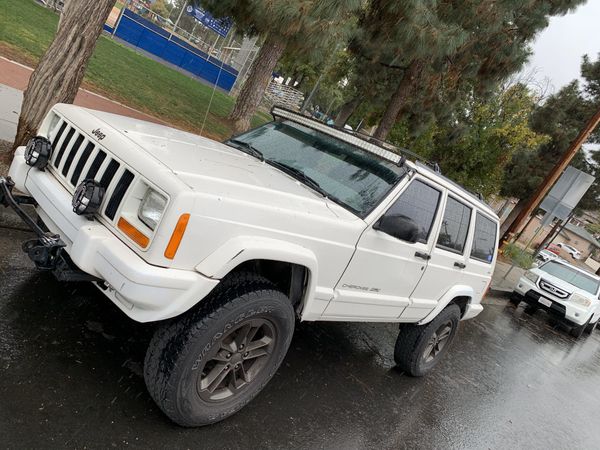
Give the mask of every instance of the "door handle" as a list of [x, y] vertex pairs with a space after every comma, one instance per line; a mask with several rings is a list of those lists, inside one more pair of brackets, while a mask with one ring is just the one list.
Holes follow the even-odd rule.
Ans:
[[454, 262], [454, 266], [459, 268], [462, 269], [466, 268], [466, 265], [464, 263], [458, 262]]
[[416, 251], [418, 252], [415, 252], [414, 256], [425, 260], [429, 260], [431, 257], [430, 255], [422, 252]]

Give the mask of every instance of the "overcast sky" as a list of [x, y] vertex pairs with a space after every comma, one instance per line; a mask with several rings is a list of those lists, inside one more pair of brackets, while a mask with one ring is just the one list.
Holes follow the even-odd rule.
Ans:
[[560, 16], [552, 18], [548, 27], [540, 33], [533, 45], [533, 54], [525, 71], [536, 70], [536, 78], [541, 80], [547, 77], [553, 86], [553, 90], [557, 90], [575, 78], [579, 78], [579, 73], [581, 58], [584, 54], [588, 54], [592, 59], [596, 59], [600, 49], [600, 0], [587, 0], [586, 4], [579, 7], [573, 12], [565, 16]]

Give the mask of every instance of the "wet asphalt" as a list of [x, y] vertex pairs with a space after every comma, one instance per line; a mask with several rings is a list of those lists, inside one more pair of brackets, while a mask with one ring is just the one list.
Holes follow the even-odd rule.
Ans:
[[500, 299], [489, 299], [484, 312], [476, 319], [463, 323], [447, 359], [426, 378], [411, 378], [394, 369], [393, 350], [397, 326], [384, 324], [299, 323], [285, 363], [264, 391], [240, 413], [219, 424], [199, 429], [184, 429], [170, 423], [155, 406], [146, 391], [142, 376], [143, 357], [154, 326], [132, 322], [90, 284], [61, 284], [47, 274], [36, 272], [20, 250], [20, 242], [31, 235], [20, 230], [0, 229], [0, 448], [307, 448], [347, 449], [378, 448], [472, 448], [476, 449], [525, 448], [600, 448], [600, 331], [577, 342], [541, 311], [533, 315]]

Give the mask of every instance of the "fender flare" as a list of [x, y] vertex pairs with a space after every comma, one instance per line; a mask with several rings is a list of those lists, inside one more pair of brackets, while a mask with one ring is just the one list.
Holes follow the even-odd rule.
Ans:
[[228, 241], [207, 257], [195, 267], [196, 271], [207, 277], [215, 279], [222, 279], [236, 267], [244, 262], [258, 259], [277, 261], [295, 264], [306, 267], [308, 271], [308, 285], [303, 300], [305, 306], [308, 299], [313, 298], [316, 288], [318, 262], [315, 254], [310, 250], [299, 245], [275, 239], [255, 236], [238, 236]]
[[417, 323], [417, 325], [423, 325], [428, 323], [432, 321], [451, 301], [457, 297], [466, 297], [470, 298], [469, 303], [472, 303], [475, 293], [472, 287], [465, 285], [455, 285], [446, 292], [439, 300], [437, 305], [427, 316]]

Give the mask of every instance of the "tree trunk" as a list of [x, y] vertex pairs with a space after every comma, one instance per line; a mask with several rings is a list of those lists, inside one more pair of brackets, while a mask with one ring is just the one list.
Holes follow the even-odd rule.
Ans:
[[400, 112], [413, 89], [416, 80], [422, 67], [422, 63], [417, 60], [412, 62], [404, 74], [396, 90], [388, 103], [378, 127], [373, 136], [374, 138], [382, 141], [386, 139], [395, 123]]
[[344, 126], [357, 108], [361, 105], [362, 100], [360, 96], [358, 96], [343, 104], [335, 120], [335, 126], [340, 128]]
[[517, 203], [513, 208], [507, 217], [502, 223], [500, 229], [500, 235], [504, 237], [505, 233], [524, 207], [527, 201], [520, 199]]
[[35, 133], [42, 120], [55, 103], [72, 103], [85, 74], [86, 68], [104, 24], [117, 0], [79, 0], [73, 2], [67, 7], [59, 29], [54, 39], [42, 57], [37, 67], [30, 77], [28, 86], [24, 93], [23, 102], [13, 149], [26, 143]]
[[269, 34], [261, 47], [257, 56], [253, 62], [246, 80], [236, 100], [236, 102], [228, 118], [233, 122], [234, 133], [240, 133], [249, 129], [252, 116], [256, 111], [261, 101], [272, 75], [274, 69], [278, 61], [281, 57], [286, 47], [286, 41], [279, 37], [273, 34]]

